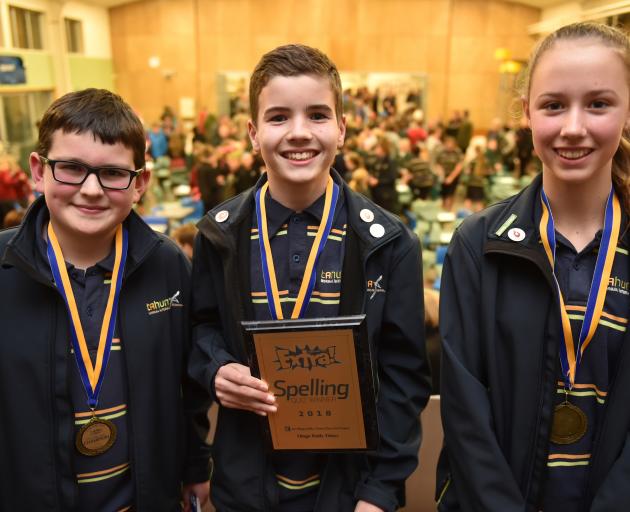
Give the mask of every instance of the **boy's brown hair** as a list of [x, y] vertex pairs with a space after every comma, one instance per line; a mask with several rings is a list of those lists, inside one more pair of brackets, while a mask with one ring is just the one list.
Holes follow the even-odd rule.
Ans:
[[186, 245], [194, 246], [194, 239], [198, 231], [194, 223], [186, 223], [177, 228], [170, 237], [181, 245]]
[[145, 164], [146, 139], [142, 124], [129, 105], [119, 96], [107, 90], [90, 88], [67, 94], [53, 102], [46, 111], [39, 125], [39, 134], [37, 152], [43, 156], [48, 156], [52, 143], [53, 134], [60, 129], [65, 133], [75, 133], [79, 134], [91, 132], [95, 139], [105, 144], [115, 144], [119, 142], [133, 151], [135, 169], [143, 168]]
[[341, 118], [343, 110], [343, 103], [341, 81], [338, 70], [333, 62], [320, 50], [301, 44], [291, 44], [278, 47], [264, 55], [258, 63], [250, 79], [249, 94], [250, 111], [252, 122], [256, 125], [258, 114], [258, 104], [259, 96], [262, 90], [273, 77], [280, 76], [290, 77], [305, 75], [327, 78], [335, 98], [335, 107], [337, 120]]

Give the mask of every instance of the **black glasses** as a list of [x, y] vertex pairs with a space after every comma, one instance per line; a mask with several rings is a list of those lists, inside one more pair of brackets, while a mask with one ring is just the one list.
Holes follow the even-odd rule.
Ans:
[[129, 188], [133, 179], [142, 173], [145, 169], [131, 170], [121, 168], [105, 166], [106, 167], [93, 167], [80, 162], [49, 159], [43, 156], [39, 155], [42, 162], [49, 165], [52, 171], [53, 177], [57, 182], [70, 185], [82, 185], [90, 174], [95, 174], [102, 189], [117, 190], [125, 190]]

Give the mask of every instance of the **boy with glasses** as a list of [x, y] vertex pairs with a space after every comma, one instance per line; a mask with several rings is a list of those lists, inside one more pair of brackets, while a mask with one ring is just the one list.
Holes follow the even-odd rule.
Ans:
[[145, 138], [141, 123], [121, 97], [104, 90], [90, 89], [69, 94], [52, 103], [40, 124], [38, 149], [29, 156], [34, 188], [43, 195], [30, 208], [20, 228], [0, 232], [0, 323], [3, 333], [0, 348], [0, 460], [0, 510], [66, 511], [71, 510], [180, 511], [182, 496], [187, 511], [193, 493], [204, 503], [208, 495], [208, 448], [197, 433], [207, 429], [208, 395], [184, 376], [190, 345], [189, 317], [190, 267], [186, 257], [166, 238], [153, 232], [131, 209], [149, 185], [149, 172], [144, 170]]

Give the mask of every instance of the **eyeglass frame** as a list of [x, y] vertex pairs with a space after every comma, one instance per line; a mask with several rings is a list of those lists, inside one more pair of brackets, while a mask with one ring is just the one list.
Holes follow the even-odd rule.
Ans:
[[[119, 167], [107, 166], [94, 167], [79, 161], [50, 159], [42, 155], [38, 155], [42, 162], [50, 166], [54, 180], [65, 185], [79, 186], [83, 184], [91, 174], [95, 174], [98, 182], [102, 189], [107, 190], [128, 190], [134, 178], [136, 178], [146, 170], [145, 168], [131, 170]], [[77, 183], [71, 183], [63, 181], [57, 178], [55, 174], [55, 166], [58, 162], [75, 164], [88, 170], [83, 180]], [[129, 182], [127, 186], [123, 188], [114, 188], [106, 186], [102, 183], [100, 176], [100, 171], [104, 169], [115, 169], [129, 173]]]

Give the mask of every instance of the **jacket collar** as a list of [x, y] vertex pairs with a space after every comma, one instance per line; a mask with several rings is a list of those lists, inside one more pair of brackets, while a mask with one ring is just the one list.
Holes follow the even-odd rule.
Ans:
[[[491, 224], [487, 234], [486, 252], [496, 245], [493, 242], [504, 242], [512, 247], [514, 251], [525, 248], [542, 251], [539, 228], [539, 224], [542, 213], [540, 194], [542, 186], [542, 172], [534, 178], [531, 184], [524, 189], [518, 194], [504, 201], [503, 214], [497, 218], [495, 222]], [[622, 211], [621, 231], [619, 245], [627, 248], [630, 242], [628, 233], [630, 225], [627, 212]]]
[[[343, 188], [343, 193], [348, 215], [348, 224], [358, 236], [365, 251], [370, 252], [401, 234], [402, 229], [398, 220], [394, 215], [380, 208], [363, 196], [352, 191], [335, 170], [331, 169], [331, 175], [337, 184]], [[254, 206], [254, 192], [267, 180], [264, 173], [255, 187], [225, 202], [211, 210], [201, 219], [197, 226], [200, 232], [214, 243], [219, 249], [226, 250], [234, 249], [238, 231], [242, 223], [250, 220]], [[380, 225], [384, 229], [373, 228], [374, 225]]]
[[[41, 267], [38, 263], [42, 258], [36, 241], [42, 236], [38, 231], [38, 225], [37, 218], [40, 214], [48, 216], [47, 207], [43, 195], [31, 205], [19, 228], [8, 243], [4, 252], [0, 258], [0, 266], [17, 266], [39, 281], [48, 284], [52, 283], [48, 273], [44, 274]], [[131, 274], [162, 241], [159, 235], [152, 230], [133, 210], [124, 221], [129, 233], [129, 242], [128, 257], [125, 269], [125, 278]]]
[[534, 178], [531, 184], [516, 195], [504, 201], [505, 206], [502, 215], [489, 225], [487, 236], [487, 242], [500, 241], [512, 245], [515, 251], [524, 247], [535, 249], [539, 247], [540, 241], [538, 222], [541, 213], [540, 200], [540, 192], [542, 185], [542, 173]]

